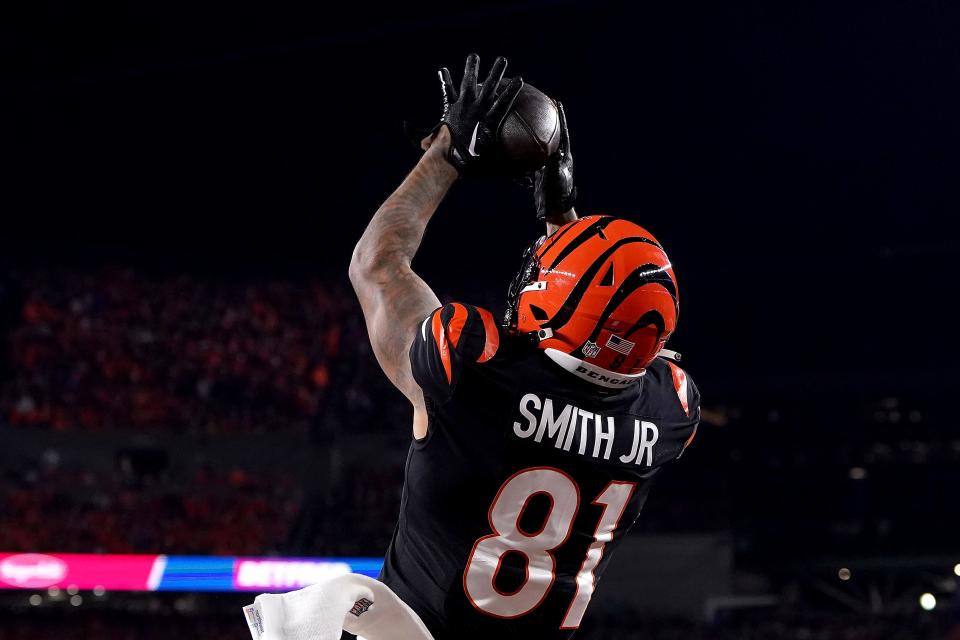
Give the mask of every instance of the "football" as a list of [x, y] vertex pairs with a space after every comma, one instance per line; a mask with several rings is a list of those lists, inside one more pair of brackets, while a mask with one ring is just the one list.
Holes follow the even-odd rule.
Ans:
[[[530, 84], [525, 83], [499, 130], [499, 143], [503, 171], [514, 176], [523, 176], [543, 167], [547, 159], [559, 146], [560, 138], [559, 115], [555, 102], [548, 96]], [[498, 93], [507, 86], [509, 79], [505, 77], [498, 88]]]

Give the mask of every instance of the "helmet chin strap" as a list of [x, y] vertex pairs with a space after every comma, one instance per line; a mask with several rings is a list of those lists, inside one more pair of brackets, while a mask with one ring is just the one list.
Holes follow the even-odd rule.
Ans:
[[644, 375], [645, 371], [635, 374], [623, 374], [610, 371], [597, 366], [553, 348], [547, 348], [543, 351], [551, 360], [567, 371], [599, 386], [614, 389], [623, 389], [638, 381]]
[[663, 348], [658, 352], [656, 357], [659, 357], [672, 360], [676, 362], [680, 362], [681, 358], [681, 353], [665, 348]]

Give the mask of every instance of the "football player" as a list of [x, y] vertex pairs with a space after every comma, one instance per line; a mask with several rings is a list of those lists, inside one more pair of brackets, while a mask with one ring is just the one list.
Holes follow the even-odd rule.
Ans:
[[429, 221], [458, 176], [474, 173], [491, 153], [499, 126], [523, 84], [516, 77], [497, 95], [507, 62], [498, 57], [482, 84], [478, 85], [478, 56], [470, 55], [458, 90], [446, 68], [440, 71], [445, 109], [439, 126], [421, 143], [426, 153], [375, 214], [354, 251], [349, 274], [362, 306], [371, 342], [383, 371], [413, 404], [413, 439], [407, 460], [400, 515], [380, 578], [417, 612], [437, 639], [569, 638], [579, 626], [610, 557], [639, 514], [654, 474], [681, 455], [694, 437], [699, 419], [699, 394], [689, 375], [664, 357], [664, 346], [678, 322], [678, 295], [675, 274], [664, 250], [651, 234], [629, 221], [607, 216], [578, 217], [574, 209], [573, 163], [565, 114], [559, 104], [561, 145], [533, 180], [537, 215], [546, 222], [546, 233], [526, 251], [522, 268], [509, 288], [507, 311], [501, 324], [488, 309], [459, 302], [444, 305], [410, 266]]

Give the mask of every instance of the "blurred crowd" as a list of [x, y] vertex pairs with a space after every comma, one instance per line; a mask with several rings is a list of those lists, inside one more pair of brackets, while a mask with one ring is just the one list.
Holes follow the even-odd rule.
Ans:
[[20, 295], [18, 316], [10, 328], [8, 376], [0, 392], [0, 410], [11, 425], [62, 430], [160, 429], [212, 433], [233, 433], [243, 431], [305, 430], [322, 413], [326, 399], [334, 395], [358, 407], [372, 405], [376, 387], [370, 388], [364, 367], [357, 364], [370, 354], [361, 318], [352, 294], [341, 284], [326, 284], [318, 280], [235, 280], [214, 277], [154, 276], [125, 269], [76, 270], [35, 270], [17, 275], [7, 296]]
[[302, 507], [293, 519], [288, 521], [288, 529], [282, 548], [289, 555], [355, 556], [380, 556], [385, 553], [394, 530], [401, 497], [404, 458], [401, 452], [385, 452], [381, 463], [355, 472], [332, 483], [317, 495], [302, 501]]
[[330, 459], [323, 453], [352, 445], [358, 434], [375, 434], [382, 457], [362, 469], [350, 465], [332, 474], [318, 468], [325, 480], [297, 478], [258, 466], [185, 465], [147, 474], [50, 464], [49, 459], [25, 460], [2, 470], [5, 481], [0, 489], [0, 550], [261, 554], [270, 552], [375, 555], [386, 549], [398, 508], [404, 451], [409, 439], [406, 402], [389, 384], [374, 360], [356, 300], [343, 278], [263, 278], [154, 274], [129, 269], [92, 269], [36, 269], [8, 275], [0, 294], [7, 341], [0, 391], [0, 420], [15, 430], [117, 434], [165, 433], [199, 437], [212, 448], [236, 435], [269, 434], [286, 440], [287, 447], [318, 446], [325, 465]]
[[219, 469], [207, 464], [185, 474], [131, 474], [120, 469], [110, 472], [64, 468], [50, 455], [43, 463], [17, 471], [5, 470], [0, 488], [0, 550], [18, 552], [40, 551], [90, 553], [162, 553], [232, 555], [261, 555], [272, 550], [283, 541], [290, 522], [299, 509], [301, 490], [292, 474], [255, 475], [239, 468]]

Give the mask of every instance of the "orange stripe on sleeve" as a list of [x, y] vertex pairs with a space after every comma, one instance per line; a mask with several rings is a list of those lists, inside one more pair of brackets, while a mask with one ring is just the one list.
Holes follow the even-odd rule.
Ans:
[[666, 361], [670, 367], [672, 375], [674, 387], [683, 408], [688, 418], [690, 414], [688, 400], [688, 388], [686, 374], [682, 369], [672, 362]]
[[447, 337], [451, 346], [455, 349], [458, 345], [460, 337], [468, 316], [466, 307], [458, 303], [453, 303], [454, 313], [446, 328]]
[[496, 322], [490, 312], [481, 308], [476, 308], [483, 323], [485, 336], [485, 342], [483, 351], [476, 361], [482, 363], [487, 361], [494, 357], [499, 347], [499, 334]]
[[433, 315], [432, 325], [431, 329], [435, 340], [448, 382], [452, 385], [452, 367], [446, 333], [442, 325], [441, 318], [441, 310], [437, 310]]

